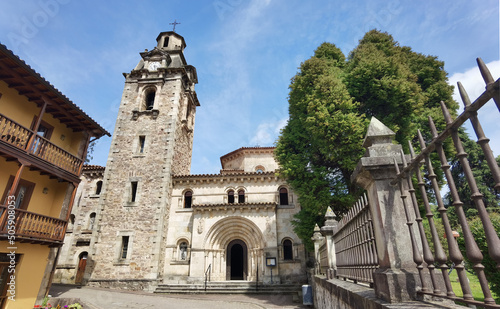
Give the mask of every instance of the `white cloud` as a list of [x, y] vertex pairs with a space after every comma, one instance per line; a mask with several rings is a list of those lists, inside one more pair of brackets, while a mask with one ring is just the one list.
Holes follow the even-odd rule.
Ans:
[[[485, 88], [485, 84], [478, 67], [474, 67], [463, 72], [453, 74], [449, 79], [449, 83], [455, 86], [455, 90], [453, 96], [455, 100], [461, 104], [460, 110], [463, 111], [463, 104], [458, 91], [457, 82], [460, 81], [465, 89], [471, 101], [472, 102], [484, 92]], [[489, 100], [478, 112], [478, 116], [486, 136], [491, 139], [490, 146], [496, 156], [500, 155], [500, 127], [498, 124], [499, 112], [493, 100]], [[486, 64], [495, 80], [500, 77], [500, 59]], [[470, 135], [474, 134], [472, 127], [468, 121], [465, 125]]]
[[258, 126], [255, 134], [250, 140], [249, 144], [252, 146], [269, 146], [273, 145], [279, 135], [281, 129], [287, 124], [288, 118], [284, 118], [279, 120], [260, 123]]

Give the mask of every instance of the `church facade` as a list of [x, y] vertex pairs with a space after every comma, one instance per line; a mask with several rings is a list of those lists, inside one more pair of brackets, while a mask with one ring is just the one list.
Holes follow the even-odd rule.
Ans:
[[294, 232], [291, 222], [294, 214], [300, 210], [296, 196], [284, 181], [276, 176], [277, 165], [273, 155], [274, 147], [243, 147], [221, 157], [222, 168], [219, 174], [190, 175], [195, 113], [200, 105], [194, 87], [197, 82], [196, 68], [186, 63], [183, 52], [186, 45], [183, 37], [174, 32], [162, 32], [157, 38], [157, 45], [153, 50], [140, 53], [141, 58], [137, 66], [125, 76], [125, 86], [106, 167], [86, 166], [77, 192], [67, 235], [59, 256], [54, 282], [84, 284], [99, 286], [153, 290], [158, 284], [203, 282], [209, 273], [212, 281], [240, 280], [267, 283], [298, 283], [306, 280], [304, 246]]

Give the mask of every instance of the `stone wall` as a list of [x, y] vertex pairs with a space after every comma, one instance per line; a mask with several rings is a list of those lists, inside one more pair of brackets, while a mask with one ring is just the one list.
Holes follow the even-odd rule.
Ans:
[[[103, 177], [104, 168], [99, 166], [85, 166], [81, 177], [81, 181], [78, 187], [66, 233], [63, 246], [61, 247], [57, 265], [53, 280], [53, 283], [74, 284], [78, 266], [80, 255], [86, 252], [90, 253], [90, 243], [92, 235], [96, 230], [97, 225], [95, 221], [92, 227], [90, 215], [97, 212], [100, 194], [96, 194], [97, 181], [102, 181]], [[93, 267], [92, 262], [93, 258], [89, 255], [84, 277], [84, 282], [89, 278]]]
[[397, 303], [389, 303], [377, 298], [373, 289], [368, 287], [337, 279], [326, 280], [324, 276], [313, 276], [313, 284], [314, 306], [317, 309], [328, 309], [332, 308], [341, 309], [419, 309], [427, 308], [454, 309], [462, 309], [466, 307], [455, 305], [450, 302], [436, 301], [438, 302], [426, 301], [412, 301]]
[[185, 91], [180, 95], [179, 110], [177, 117], [177, 122], [179, 123], [175, 137], [174, 156], [173, 160], [172, 173], [175, 175], [185, 175], [190, 173], [191, 162], [193, 141], [194, 122], [196, 110], [196, 106], [189, 97]]

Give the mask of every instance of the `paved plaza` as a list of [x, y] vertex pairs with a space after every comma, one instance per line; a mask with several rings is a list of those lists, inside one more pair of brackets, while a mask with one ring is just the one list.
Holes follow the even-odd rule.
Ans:
[[214, 294], [202, 295], [198, 294], [176, 295], [170, 294], [166, 295], [132, 291], [122, 291], [99, 288], [82, 287], [78, 288], [74, 286], [60, 285], [53, 285], [50, 291], [51, 297], [66, 298], [79, 298], [92, 309], [115, 309], [132, 308], [136, 309], [165, 308], [198, 309], [265, 309], [284, 308], [288, 309], [305, 308], [313, 308], [292, 302], [292, 295], [254, 295], [236, 294], [226, 295]]

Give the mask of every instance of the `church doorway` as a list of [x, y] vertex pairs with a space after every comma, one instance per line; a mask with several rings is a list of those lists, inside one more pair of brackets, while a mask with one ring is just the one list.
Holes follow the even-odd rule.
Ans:
[[247, 247], [246, 243], [240, 240], [233, 240], [228, 244], [227, 249], [226, 274], [226, 280], [246, 280], [247, 276], [248, 260]]

